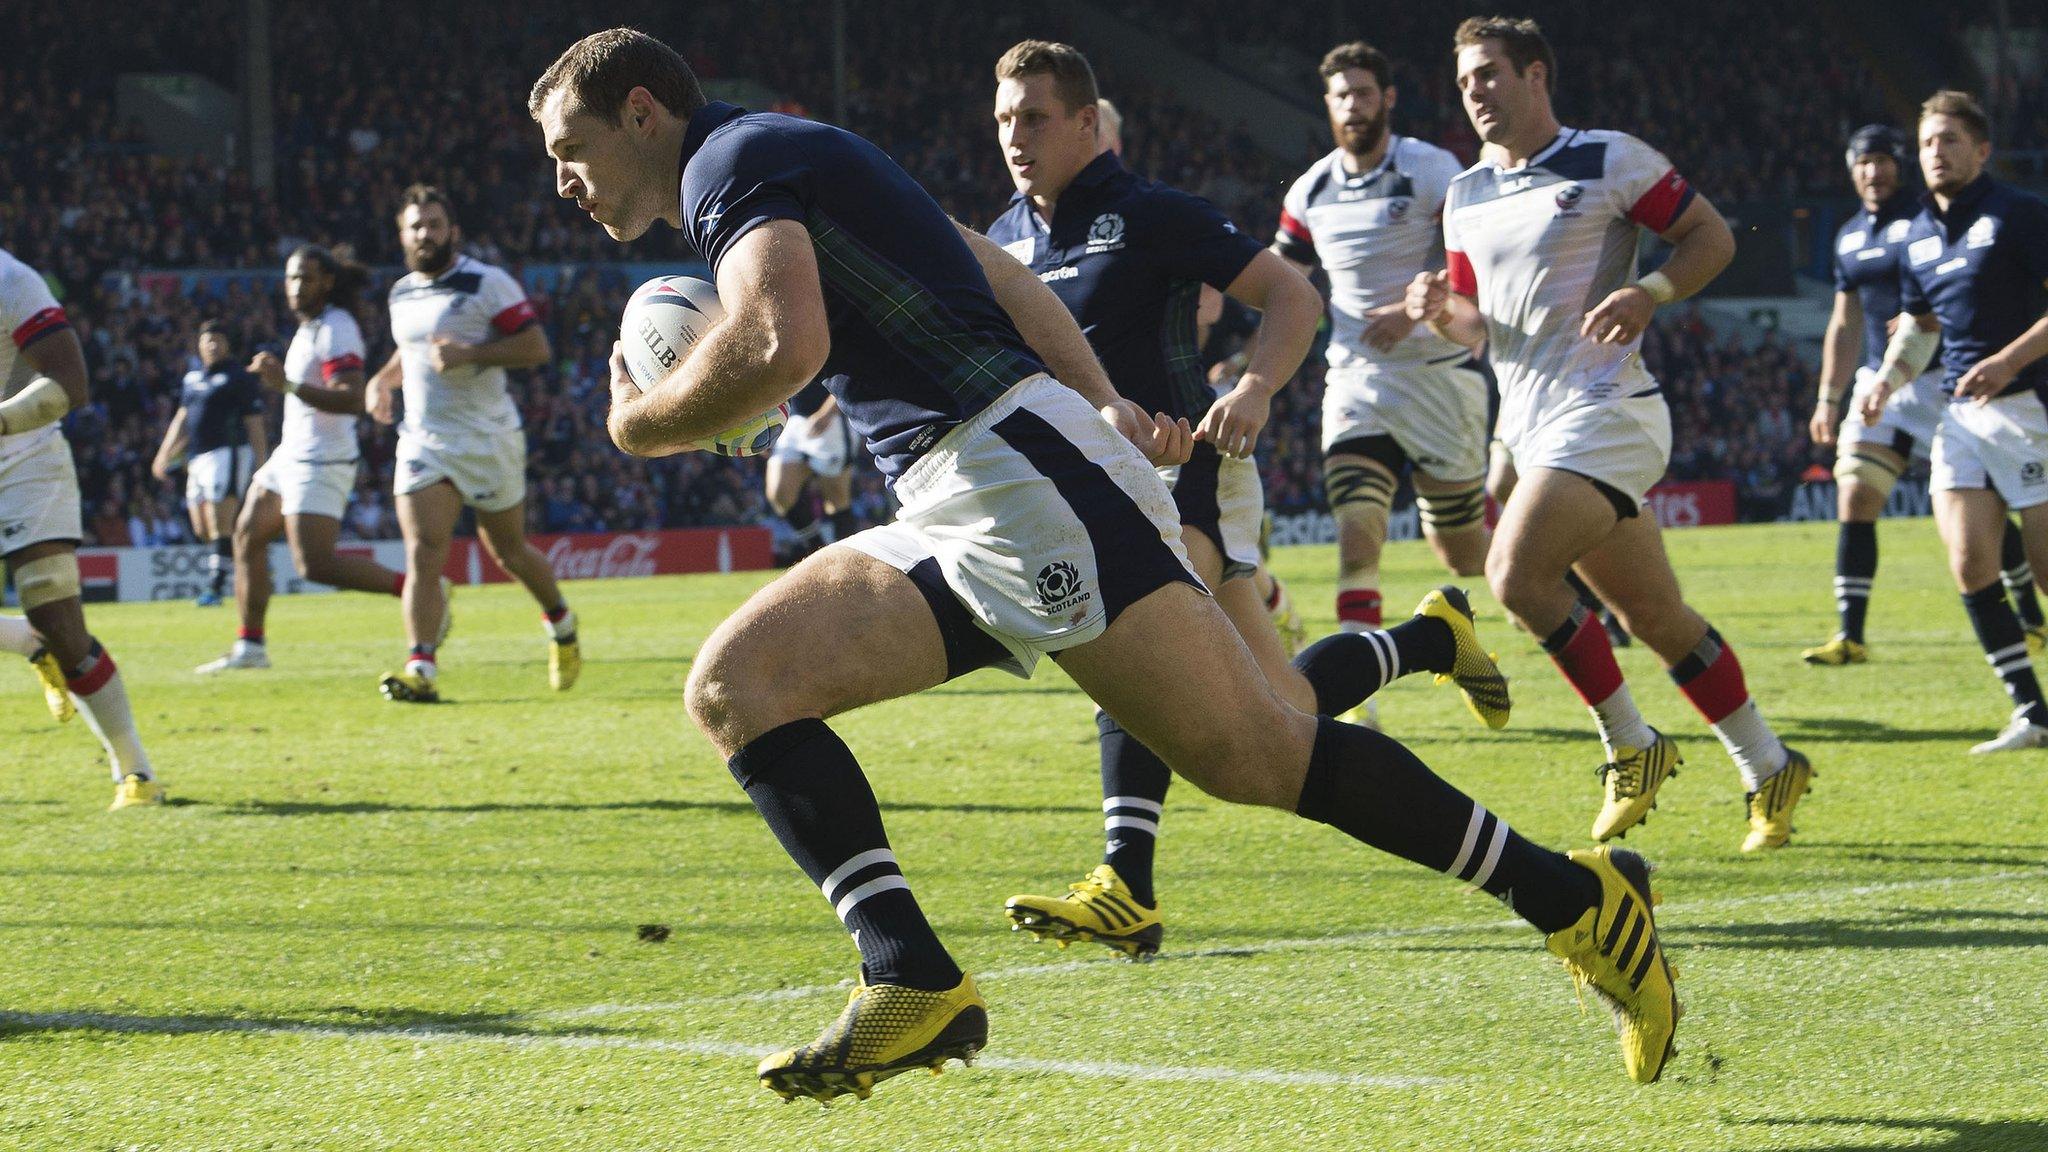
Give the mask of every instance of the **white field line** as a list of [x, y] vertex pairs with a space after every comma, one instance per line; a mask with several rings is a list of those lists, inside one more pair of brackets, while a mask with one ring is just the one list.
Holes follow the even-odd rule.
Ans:
[[[724, 1059], [757, 1058], [769, 1050], [726, 1041], [585, 1035], [516, 1034], [435, 1026], [357, 1028], [210, 1017], [166, 1018], [82, 1012], [29, 1013], [0, 1011], [0, 1025], [57, 1030], [71, 1029], [146, 1035], [232, 1034], [329, 1039], [488, 1043], [523, 1048], [605, 1049], [662, 1052]], [[1119, 1078], [1135, 1081], [1251, 1083], [1282, 1086], [1412, 1088], [1447, 1084], [1445, 1078], [997, 1057], [982, 1057], [976, 1067], [997, 1071]], [[2048, 868], [1842, 887], [1664, 906], [1693, 912], [1795, 902], [1825, 907], [1872, 895], [2048, 877]], [[1477, 924], [1439, 925], [1169, 953], [1169, 958], [1232, 957], [1342, 947], [1386, 939], [1524, 928], [1518, 919]], [[535, 1018], [565, 1019], [658, 1012], [712, 1003], [780, 1000], [845, 991], [844, 983], [772, 990], [658, 1004], [608, 1005], [526, 1014]], [[1076, 965], [1044, 963], [985, 972], [979, 980], [1072, 974]]]
[[[1786, 902], [1827, 908], [1872, 895], [2005, 881], [2048, 878], [2048, 868], [1793, 891], [1683, 903], [1669, 902], [1659, 906], [1659, 918], [1676, 911], [1685, 914], [1743, 909]], [[1518, 918], [1479, 923], [1431, 925], [1306, 938], [1270, 940], [1256, 943], [1160, 953], [1153, 963], [1221, 957], [1238, 958], [1279, 953], [1345, 948], [1387, 940], [1528, 929], [1528, 925]], [[662, 1002], [605, 1004], [523, 1013], [524, 1018], [566, 1020], [665, 1013], [716, 1004], [765, 1003], [827, 995], [845, 995], [853, 986], [851, 979], [834, 983], [710, 995]], [[1024, 978], [1073, 977], [1078, 970], [1116, 968], [1125, 962], [1104, 957], [1075, 964], [1041, 962], [975, 972], [977, 984]]]
[[[521, 1048], [609, 1049], [669, 1053], [725, 1059], [759, 1059], [773, 1049], [721, 1041], [581, 1035], [505, 1034], [451, 1027], [348, 1027], [282, 1023], [223, 1018], [160, 1018], [98, 1013], [30, 1013], [0, 1012], [0, 1025], [55, 1030], [70, 1029], [145, 1035], [233, 1034], [324, 1039], [489, 1043]], [[1158, 1082], [1224, 1082], [1306, 1087], [1360, 1087], [1398, 1089], [1436, 1086], [1450, 1082], [1442, 1077], [1307, 1072], [1267, 1069], [1031, 1059], [985, 1056], [976, 1060], [977, 1069]]]

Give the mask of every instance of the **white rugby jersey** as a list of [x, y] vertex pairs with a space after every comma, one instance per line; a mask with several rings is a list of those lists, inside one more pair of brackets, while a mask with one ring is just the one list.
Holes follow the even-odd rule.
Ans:
[[522, 427], [518, 410], [508, 393], [506, 369], [498, 367], [462, 366], [444, 375], [434, 370], [428, 355], [436, 336], [472, 346], [512, 335], [539, 321], [520, 284], [505, 270], [461, 255], [438, 278], [412, 272], [399, 279], [389, 292], [391, 330], [402, 359], [404, 407], [402, 433], [434, 447], [461, 447], [480, 436], [491, 437]]
[[1691, 203], [1695, 192], [1662, 154], [1622, 131], [1562, 129], [1557, 139], [1518, 169], [1506, 170], [1484, 159], [1453, 181], [1445, 207], [1444, 230], [1451, 289], [1475, 299], [1488, 327], [1489, 357], [1499, 380], [1502, 429], [1531, 429], [1564, 409], [1656, 393], [1657, 385], [1641, 362], [1640, 341], [1604, 345], [1579, 334], [1585, 314], [1634, 278], [1639, 225], [1660, 233], [1668, 229]]
[[1438, 336], [1425, 325], [1417, 325], [1408, 338], [1384, 354], [1371, 348], [1362, 340], [1367, 314], [1374, 308], [1402, 301], [1415, 274], [1442, 267], [1442, 234], [1439, 226], [1446, 194], [1462, 166], [1452, 153], [1413, 138], [1390, 136], [1384, 159], [1374, 170], [1353, 176], [1343, 167], [1343, 149], [1332, 150], [1292, 184], [1284, 199], [1275, 247], [1297, 263], [1323, 265], [1331, 284], [1331, 332], [1326, 357], [1331, 367], [1342, 368], [1366, 362], [1407, 363], [1464, 360], [1470, 351]]
[[[0, 342], [0, 398], [12, 397], [39, 374], [23, 350], [38, 340], [70, 327], [65, 313], [38, 272], [5, 250], [0, 248], [0, 330], [9, 333], [12, 339]], [[60, 424], [54, 423], [26, 431], [0, 437], [0, 465], [42, 445], [47, 440], [61, 436]]]
[[[365, 346], [356, 317], [340, 307], [330, 305], [320, 316], [300, 323], [284, 357], [285, 376], [295, 384], [329, 385], [337, 374], [365, 368]], [[282, 436], [275, 454], [282, 459], [307, 463], [354, 463], [359, 455], [355, 415], [326, 412], [315, 408], [296, 397], [286, 396]]]

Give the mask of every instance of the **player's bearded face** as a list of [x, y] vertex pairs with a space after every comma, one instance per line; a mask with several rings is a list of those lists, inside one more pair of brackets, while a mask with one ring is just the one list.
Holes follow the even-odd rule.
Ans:
[[1325, 100], [1333, 136], [1339, 147], [1352, 154], [1359, 155], [1372, 151], [1385, 137], [1393, 103], [1392, 90], [1379, 88], [1376, 77], [1364, 69], [1349, 69], [1328, 79]]
[[438, 205], [414, 205], [406, 208], [400, 220], [401, 243], [408, 269], [430, 275], [443, 271], [451, 261], [455, 239], [455, 230], [445, 211]]

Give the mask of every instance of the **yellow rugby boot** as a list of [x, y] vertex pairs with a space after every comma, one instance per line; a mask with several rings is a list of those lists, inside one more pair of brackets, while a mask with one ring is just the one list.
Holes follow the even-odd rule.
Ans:
[[1290, 658], [1299, 654], [1302, 649], [1308, 645], [1305, 620], [1297, 610], [1283, 582], [1269, 573], [1268, 577], [1272, 582], [1274, 594], [1268, 605], [1269, 614], [1281, 638], [1284, 647]]
[[1112, 866], [1106, 863], [1096, 866], [1082, 881], [1071, 885], [1065, 896], [1016, 895], [1006, 900], [1005, 911], [1014, 931], [1026, 931], [1038, 938], [1053, 940], [1063, 949], [1075, 941], [1094, 942], [1117, 951], [1132, 960], [1146, 960], [1158, 951], [1163, 935], [1163, 924], [1156, 907], [1148, 907], [1138, 902]]
[[1799, 801], [1810, 789], [1810, 782], [1816, 776], [1806, 755], [1787, 747], [1788, 759], [1784, 768], [1746, 796], [1750, 829], [1740, 848], [1746, 854], [1781, 847], [1786, 844], [1792, 831], [1790, 816]]
[[413, 670], [408, 669], [397, 673], [386, 674], [380, 681], [380, 692], [388, 700], [395, 702], [430, 703], [439, 702], [438, 688], [434, 679]]
[[888, 984], [861, 984], [855, 987], [843, 1012], [811, 1043], [765, 1057], [756, 1070], [762, 1085], [788, 1101], [804, 1095], [825, 1104], [847, 1093], [866, 1100], [876, 1084], [913, 1068], [926, 1067], [936, 1076], [949, 1058], [969, 1065], [988, 1040], [987, 1010], [971, 976], [966, 976], [950, 991], [929, 991]]
[[2025, 626], [2025, 638], [2030, 655], [2040, 653], [2044, 647], [2048, 647], [2048, 624]]
[[75, 717], [76, 710], [68, 690], [67, 682], [55, 657], [46, 648], [38, 648], [29, 661], [39, 680], [45, 697], [46, 704], [54, 719], [61, 724]]
[[1618, 1031], [1626, 1070], [1631, 1079], [1643, 1084], [1657, 1081], [1674, 1050], [1675, 1028], [1684, 1011], [1675, 994], [1675, 975], [1662, 952], [1652, 911], [1657, 899], [1649, 884], [1649, 866], [1640, 854], [1605, 847], [1569, 851], [1568, 858], [1598, 876], [1602, 892], [1599, 907], [1589, 909], [1576, 923], [1545, 938], [1549, 951], [1561, 958], [1581, 990], [1590, 987], [1612, 1013]]
[[580, 675], [581, 666], [580, 645], [578, 640], [559, 641], [551, 638], [549, 644], [549, 686], [556, 691], [563, 691], [573, 687]]
[[1824, 644], [1804, 650], [1800, 656], [1804, 663], [1815, 666], [1842, 666], [1865, 663], [1868, 658], [1868, 649], [1866, 644], [1837, 635]]
[[118, 784], [109, 811], [116, 811], [131, 807], [163, 805], [167, 802], [164, 788], [155, 779], [145, 779], [138, 774], [131, 773], [124, 776], [122, 782]]
[[1501, 729], [1509, 722], [1511, 706], [1508, 684], [1495, 659], [1479, 642], [1474, 624], [1474, 614], [1465, 591], [1446, 584], [1424, 596], [1414, 616], [1439, 619], [1450, 627], [1455, 641], [1455, 659], [1452, 671], [1436, 675], [1436, 683], [1455, 682], [1461, 691], [1469, 710], [1490, 729]]
[[1654, 741], [1648, 748], [1638, 749], [1618, 746], [1612, 750], [1612, 759], [1598, 768], [1595, 773], [1603, 779], [1606, 799], [1593, 824], [1591, 834], [1596, 840], [1605, 841], [1625, 834], [1630, 829], [1645, 820], [1650, 810], [1656, 807], [1657, 792], [1665, 780], [1677, 774], [1677, 767], [1684, 763], [1673, 741], [1653, 729]]

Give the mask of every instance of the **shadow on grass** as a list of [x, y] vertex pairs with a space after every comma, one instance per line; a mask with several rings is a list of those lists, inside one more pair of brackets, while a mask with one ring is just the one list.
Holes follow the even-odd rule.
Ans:
[[1786, 740], [1794, 744], [1854, 743], [1859, 742], [1965, 742], [1974, 744], [1996, 733], [1992, 723], [1965, 728], [1917, 728], [1858, 718], [1773, 716]]
[[[1895, 909], [1881, 914], [1883, 919], [1819, 919], [1741, 924], [1687, 924], [1680, 931], [1685, 940], [1723, 948], [1785, 950], [1853, 948], [1883, 949], [2034, 948], [2048, 946], [2048, 913], [1997, 912], [1977, 909]], [[1957, 921], [1991, 921], [2000, 927], [1932, 927]]]
[[[298, 817], [394, 813], [455, 814], [550, 812], [577, 813], [628, 812], [708, 812], [732, 815], [756, 816], [754, 805], [744, 800], [695, 800], [649, 799], [608, 802], [489, 802], [437, 805], [362, 800], [333, 802], [250, 800], [218, 805], [219, 813], [229, 816]], [[1096, 815], [1100, 809], [1095, 805], [944, 803], [897, 800], [883, 803], [884, 814], [903, 813]], [[186, 801], [194, 806], [204, 802]]]
[[572, 1029], [536, 1027], [524, 1021], [521, 1014], [442, 1013], [413, 1009], [367, 1009], [349, 1005], [339, 1005], [298, 1018], [216, 1015], [144, 1015], [87, 1011], [0, 1012], [0, 1035], [13, 1042], [78, 1032], [93, 1032], [150, 1035], [251, 1034], [326, 1037], [361, 1036], [407, 1038], [529, 1037], [536, 1039], [600, 1038], [630, 1034], [619, 1030], [584, 1027]]
[[1874, 861], [1879, 863], [1944, 866], [1969, 864], [2014, 867], [2039, 867], [2048, 864], [2048, 843], [2028, 844], [1992, 843], [1969, 841], [1937, 842], [1849, 842], [1800, 839], [1797, 844], [1801, 849], [1825, 852], [1838, 859]]
[[2048, 1124], [2040, 1121], [1953, 1119], [1913, 1120], [1877, 1118], [1823, 1117], [1804, 1120], [1782, 1120], [1766, 1119], [1739, 1121], [1740, 1125], [1785, 1129], [1830, 1126], [1874, 1128], [1888, 1132], [1921, 1134], [1945, 1133], [1950, 1139], [1931, 1143], [1920, 1134], [1895, 1143], [1882, 1134], [1846, 1142], [1785, 1146], [1793, 1152], [1891, 1152], [1908, 1149], [1921, 1149], [1933, 1152], [2030, 1152], [2048, 1148]]

